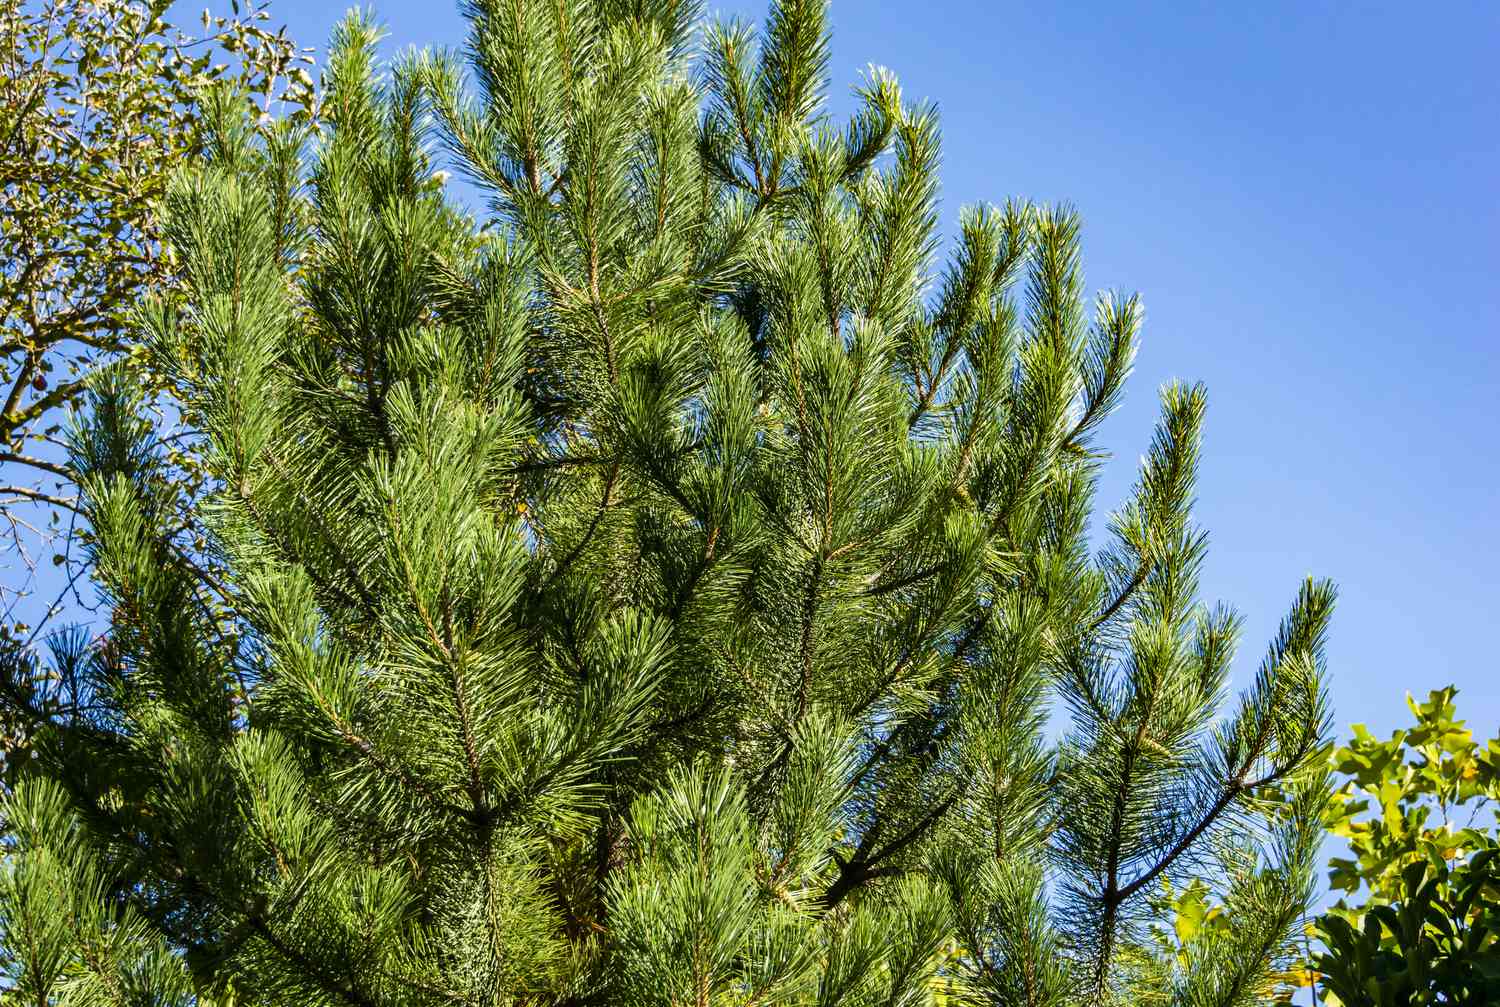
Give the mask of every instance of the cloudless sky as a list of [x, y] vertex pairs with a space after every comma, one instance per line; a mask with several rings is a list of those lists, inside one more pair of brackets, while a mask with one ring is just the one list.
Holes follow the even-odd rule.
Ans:
[[[1210, 396], [1197, 516], [1212, 534], [1204, 594], [1236, 604], [1248, 619], [1235, 685], [1246, 683], [1304, 574], [1333, 577], [1342, 589], [1329, 655], [1339, 734], [1358, 720], [1383, 733], [1405, 722], [1404, 694], [1455, 683], [1462, 717], [1489, 737], [1500, 727], [1500, 667], [1493, 652], [1500, 619], [1495, 422], [1500, 416], [1500, 4], [1439, 3], [1418, 16], [1409, 4], [1283, 2], [1227, 5], [1081, 3], [1013, 5], [957, 0], [867, 4], [834, 0], [833, 109], [849, 109], [848, 87], [867, 62], [896, 71], [908, 97], [936, 102], [944, 125], [943, 226], [951, 234], [961, 204], [1017, 197], [1075, 203], [1084, 217], [1084, 261], [1090, 287], [1141, 291], [1148, 317], [1129, 397], [1103, 433], [1115, 456], [1105, 475], [1103, 505], [1123, 500], [1151, 434], [1158, 385], [1172, 378], [1206, 381]], [[466, 28], [454, 0], [384, 0], [374, 10], [390, 31], [386, 47], [461, 45]], [[345, 4], [320, 0], [281, 0], [272, 12], [302, 44], [322, 47]], [[759, 21], [764, 7], [736, 3], [719, 10]]]

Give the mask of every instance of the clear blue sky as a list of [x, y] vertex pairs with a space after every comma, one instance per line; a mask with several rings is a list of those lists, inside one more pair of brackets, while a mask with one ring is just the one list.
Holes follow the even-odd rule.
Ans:
[[[945, 129], [943, 225], [951, 230], [961, 204], [1015, 196], [1076, 203], [1085, 219], [1085, 261], [1090, 285], [1142, 292], [1148, 320], [1130, 396], [1104, 433], [1116, 456], [1105, 480], [1106, 502], [1122, 500], [1150, 434], [1157, 386], [1173, 377], [1207, 382], [1210, 401], [1198, 515], [1213, 535], [1205, 591], [1239, 606], [1249, 621], [1237, 679], [1246, 680], [1303, 575], [1332, 576], [1343, 591], [1330, 654], [1339, 731], [1360, 720], [1383, 732], [1405, 721], [1404, 695], [1455, 682], [1470, 726], [1492, 736], [1500, 722], [1500, 678], [1492, 642], [1500, 629], [1494, 424], [1500, 415], [1500, 73], [1500, 4], [1442, 3], [1417, 17], [1410, 5], [1291, 2], [1227, 5], [1075, 3], [1019, 6], [950, 0], [889, 4], [834, 1], [834, 107], [847, 108], [847, 86], [869, 61], [896, 70], [909, 97], [935, 101]], [[460, 44], [465, 30], [454, 0], [386, 0], [374, 9], [390, 30], [389, 47]], [[300, 42], [321, 48], [344, 3], [285, 0], [272, 9]], [[737, 3], [721, 10], [759, 20], [764, 7]]]

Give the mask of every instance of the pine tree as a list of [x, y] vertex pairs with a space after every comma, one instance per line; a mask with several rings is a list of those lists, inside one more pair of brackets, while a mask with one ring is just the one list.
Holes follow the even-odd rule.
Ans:
[[[764, 29], [701, 22], [694, 3], [470, 1], [468, 59], [424, 54], [379, 71], [372, 25], [356, 16], [339, 28], [324, 81], [328, 129], [303, 176], [290, 132], [264, 137], [220, 103], [210, 165], [171, 187], [168, 238], [188, 277], [183, 306], [144, 305], [138, 322], [201, 435], [196, 446], [215, 488], [199, 509], [205, 542], [176, 542], [155, 433], [127, 380], [100, 381], [73, 440], [110, 627], [94, 645], [59, 637], [49, 662], [11, 654], [3, 694], [31, 723], [38, 756], [3, 805], [9, 840], [0, 897], [6, 982], [24, 1003], [446, 1004], [1245, 1004], [1270, 996], [1307, 903], [1324, 785], [1322, 655], [1333, 590], [1305, 583], [1249, 689], [1221, 715], [1240, 617], [1196, 600], [1206, 537], [1191, 520], [1204, 390], [1171, 384], [1134, 492], [1090, 551], [1100, 424], [1121, 398], [1143, 316], [1136, 297], [1100, 297], [1087, 317], [1075, 212], [1017, 202], [965, 210], [950, 262], [938, 266], [937, 117], [872, 68], [843, 127], [828, 117], [826, 10], [815, 0], [774, 3]], [[488, 198], [482, 226], [448, 202], [431, 147], [440, 139]], [[1194, 935], [1170, 924], [1167, 893], [1189, 886], [1218, 922]]]

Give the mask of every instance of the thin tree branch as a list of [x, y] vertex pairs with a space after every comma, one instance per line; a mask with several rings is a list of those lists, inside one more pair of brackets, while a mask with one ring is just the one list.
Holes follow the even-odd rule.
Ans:
[[1090, 624], [1088, 632], [1092, 633], [1118, 613], [1134, 594], [1144, 583], [1149, 576], [1153, 568], [1153, 564], [1149, 561], [1143, 561], [1130, 581], [1096, 619]]
[[[0, 495], [11, 494], [37, 502], [44, 503], [63, 508], [79, 514], [83, 513], [75, 498], [65, 498], [20, 486], [0, 486]], [[0, 506], [4, 505], [7, 501], [0, 500]]]
[[600, 503], [585, 533], [544, 583], [542, 590], [544, 591], [557, 581], [578, 558], [591, 540], [609, 506], [610, 499], [621, 468], [620, 462], [615, 461], [606, 480]]

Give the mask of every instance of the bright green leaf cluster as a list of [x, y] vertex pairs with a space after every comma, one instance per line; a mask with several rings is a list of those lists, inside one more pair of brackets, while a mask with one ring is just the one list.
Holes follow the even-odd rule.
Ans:
[[1334, 890], [1365, 895], [1373, 905], [1394, 901], [1403, 890], [1402, 871], [1415, 860], [1450, 863], [1495, 845], [1500, 816], [1500, 736], [1481, 744], [1461, 720], [1456, 720], [1455, 688], [1431, 691], [1427, 702], [1407, 701], [1416, 726], [1394, 732], [1387, 741], [1378, 740], [1362, 725], [1354, 725], [1351, 743], [1334, 751], [1332, 764], [1345, 780], [1329, 810], [1328, 829], [1348, 843], [1351, 856], [1332, 859], [1329, 880]]
[[1500, 861], [1500, 737], [1481, 743], [1457, 716], [1454, 687], [1432, 691], [1424, 703], [1407, 696], [1415, 725], [1378, 740], [1362, 725], [1354, 725], [1352, 742], [1333, 751], [1332, 762], [1344, 780], [1326, 812], [1329, 831], [1347, 844], [1349, 855], [1331, 858], [1329, 875], [1332, 888], [1347, 894], [1318, 923], [1327, 950], [1317, 958], [1327, 989], [1345, 1003], [1411, 1004], [1432, 1002], [1485, 1003], [1500, 994]]

